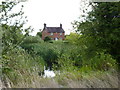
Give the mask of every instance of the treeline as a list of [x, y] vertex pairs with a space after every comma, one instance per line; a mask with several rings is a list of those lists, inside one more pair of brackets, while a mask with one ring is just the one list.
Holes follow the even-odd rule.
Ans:
[[120, 45], [120, 14], [120, 2], [115, 2], [107, 3], [103, 2], [105, 3], [93, 3], [93, 9], [89, 14], [85, 21], [83, 22], [76, 21], [75, 23], [77, 31], [78, 32], [80, 32], [82, 34], [80, 38], [80, 41], [81, 39], [83, 44], [84, 42], [84, 46], [85, 44], [87, 48], [87, 52], [88, 52], [95, 55], [95, 53], [100, 52], [104, 52], [105, 54], [109, 54], [113, 57], [112, 58], [116, 59], [118, 65], [119, 64], [120, 64], [119, 60], [120, 58], [120, 51], [119, 53]]

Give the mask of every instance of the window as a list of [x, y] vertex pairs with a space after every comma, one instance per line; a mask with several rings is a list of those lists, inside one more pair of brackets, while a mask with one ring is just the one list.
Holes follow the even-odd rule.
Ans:
[[59, 34], [62, 35], [62, 33]]
[[50, 35], [53, 35], [53, 33], [50, 33]]

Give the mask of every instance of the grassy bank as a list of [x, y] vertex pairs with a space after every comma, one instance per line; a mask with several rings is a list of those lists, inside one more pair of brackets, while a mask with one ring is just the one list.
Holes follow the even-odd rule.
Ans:
[[[13, 49], [3, 56], [2, 60], [3, 62], [2, 73], [3, 71], [2, 77], [3, 83], [4, 83], [6, 87], [19, 88], [117, 88], [118, 84], [118, 79], [116, 69], [117, 71], [117, 65], [115, 64], [115, 60], [109, 55], [103, 53], [98, 55], [98, 57], [96, 53], [95, 57], [88, 60], [84, 58], [84, 63], [82, 58], [84, 55], [81, 51], [79, 46], [75, 45], [66, 44], [59, 42], [52, 43], [48, 43], [44, 42], [46, 43], [40, 43], [32, 44], [33, 48], [31, 49], [34, 51], [28, 51], [28, 49], [23, 49], [19, 47]], [[52, 69], [55, 71], [60, 70], [60, 75], [58, 74], [53, 78], [44, 78], [37, 73], [44, 71], [43, 70], [43, 68], [45, 64], [51, 65], [52, 63]], [[49, 58], [49, 62], [47, 61]], [[75, 64], [78, 63], [77, 65]]]
[[22, 81], [15, 85], [12, 85], [12, 88], [22, 88], [20, 87], [25, 88], [118, 88], [118, 80], [117, 73], [116, 71], [100, 72], [99, 71], [97, 72], [82, 73], [74, 72], [75, 73], [65, 72], [61, 73], [59, 77], [59, 75], [53, 78], [43, 78], [39, 76], [34, 74], [31, 77], [30, 75], [29, 81], [30, 81], [32, 82], [25, 81], [27, 82]]

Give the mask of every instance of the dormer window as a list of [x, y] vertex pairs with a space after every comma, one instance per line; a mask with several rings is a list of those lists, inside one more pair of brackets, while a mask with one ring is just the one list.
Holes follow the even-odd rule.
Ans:
[[62, 33], [59, 34], [62, 35]]
[[50, 33], [50, 35], [53, 35], [53, 33]]

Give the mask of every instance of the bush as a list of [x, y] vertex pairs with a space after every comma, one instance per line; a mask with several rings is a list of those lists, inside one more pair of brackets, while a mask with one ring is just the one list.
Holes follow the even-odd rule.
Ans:
[[45, 37], [44, 41], [46, 42], [51, 40], [51, 38], [47, 36], [48, 37]]
[[27, 36], [23, 41], [22, 45], [23, 44], [29, 44], [34, 43], [38, 43], [42, 42], [41, 38], [38, 36]]
[[13, 50], [9, 51], [7, 51], [9, 52], [1, 57], [3, 57], [2, 60], [2, 73], [4, 78], [8, 78], [13, 84], [16, 84], [22, 81], [26, 81], [26, 83], [29, 77], [30, 77], [32, 73], [41, 71], [43, 70], [44, 62], [42, 58], [40, 57], [35, 57], [35, 56], [33, 57], [27, 53], [25, 52], [26, 51], [20, 48], [14, 48]]
[[89, 60], [88, 61], [84, 61], [83, 65], [84, 63], [84, 67], [85, 66], [91, 67], [93, 71], [94, 70], [108, 70], [112, 68], [116, 68], [116, 64], [117, 66], [116, 62], [117, 61], [113, 59], [111, 55], [107, 54], [106, 54], [102, 52], [103, 53], [97, 53], [97, 55]]

